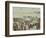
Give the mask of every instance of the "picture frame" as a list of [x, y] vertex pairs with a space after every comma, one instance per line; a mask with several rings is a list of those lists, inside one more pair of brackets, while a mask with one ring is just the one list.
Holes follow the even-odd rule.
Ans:
[[[40, 3], [30, 2], [26, 2], [12, 1], [5, 1], [5, 36], [8, 37], [19, 36], [23, 36], [36, 35], [44, 35], [45, 33], [45, 4], [44, 3]], [[24, 25], [25, 25], [25, 26], [24, 27]], [[21, 28], [21, 26], [22, 26], [22, 27]]]

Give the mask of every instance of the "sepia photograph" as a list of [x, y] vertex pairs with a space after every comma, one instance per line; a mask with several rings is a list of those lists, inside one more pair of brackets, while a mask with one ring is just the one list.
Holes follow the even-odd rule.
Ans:
[[14, 31], [27, 30], [40, 30], [40, 8], [36, 8], [24, 7], [13, 7], [13, 29]]
[[11, 1], [6, 1], [5, 4], [5, 35], [6, 37], [19, 36], [25, 36], [32, 35], [30, 36], [35, 35], [44, 35], [45, 33], [45, 4], [43, 3], [39, 3], [29, 2], [25, 2]]

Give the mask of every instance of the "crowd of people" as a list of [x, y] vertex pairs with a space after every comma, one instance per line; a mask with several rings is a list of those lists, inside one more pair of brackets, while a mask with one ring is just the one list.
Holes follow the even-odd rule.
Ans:
[[36, 30], [40, 29], [40, 17], [39, 19], [35, 18], [38, 19], [33, 21], [34, 20], [28, 20], [24, 19], [24, 20], [21, 18], [14, 18], [13, 20], [14, 20], [13, 25], [13, 29], [14, 31], [18, 30], [16, 31], [21, 30], [31, 30], [38, 29]]

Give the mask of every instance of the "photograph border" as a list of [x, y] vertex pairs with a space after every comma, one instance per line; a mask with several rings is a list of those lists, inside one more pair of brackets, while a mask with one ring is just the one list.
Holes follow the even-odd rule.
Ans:
[[[45, 3], [41, 3], [31, 2], [25, 2], [13, 1], [5, 1], [5, 36], [8, 37], [19, 36], [24, 36], [35, 35], [44, 35], [45, 33]], [[25, 4], [30, 4], [39, 5], [43, 5], [43, 26], [44, 24], [43, 29], [43, 33], [39, 33], [33, 34], [27, 34], [15, 35], [9, 35], [9, 5], [10, 3], [14, 3]]]

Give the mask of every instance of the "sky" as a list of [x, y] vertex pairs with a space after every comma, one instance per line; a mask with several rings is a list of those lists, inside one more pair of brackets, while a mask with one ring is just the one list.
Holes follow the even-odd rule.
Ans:
[[40, 8], [36, 8], [24, 7], [13, 7], [13, 16], [14, 18], [17, 17], [29, 16], [33, 16], [36, 17], [34, 16], [40, 17]]

